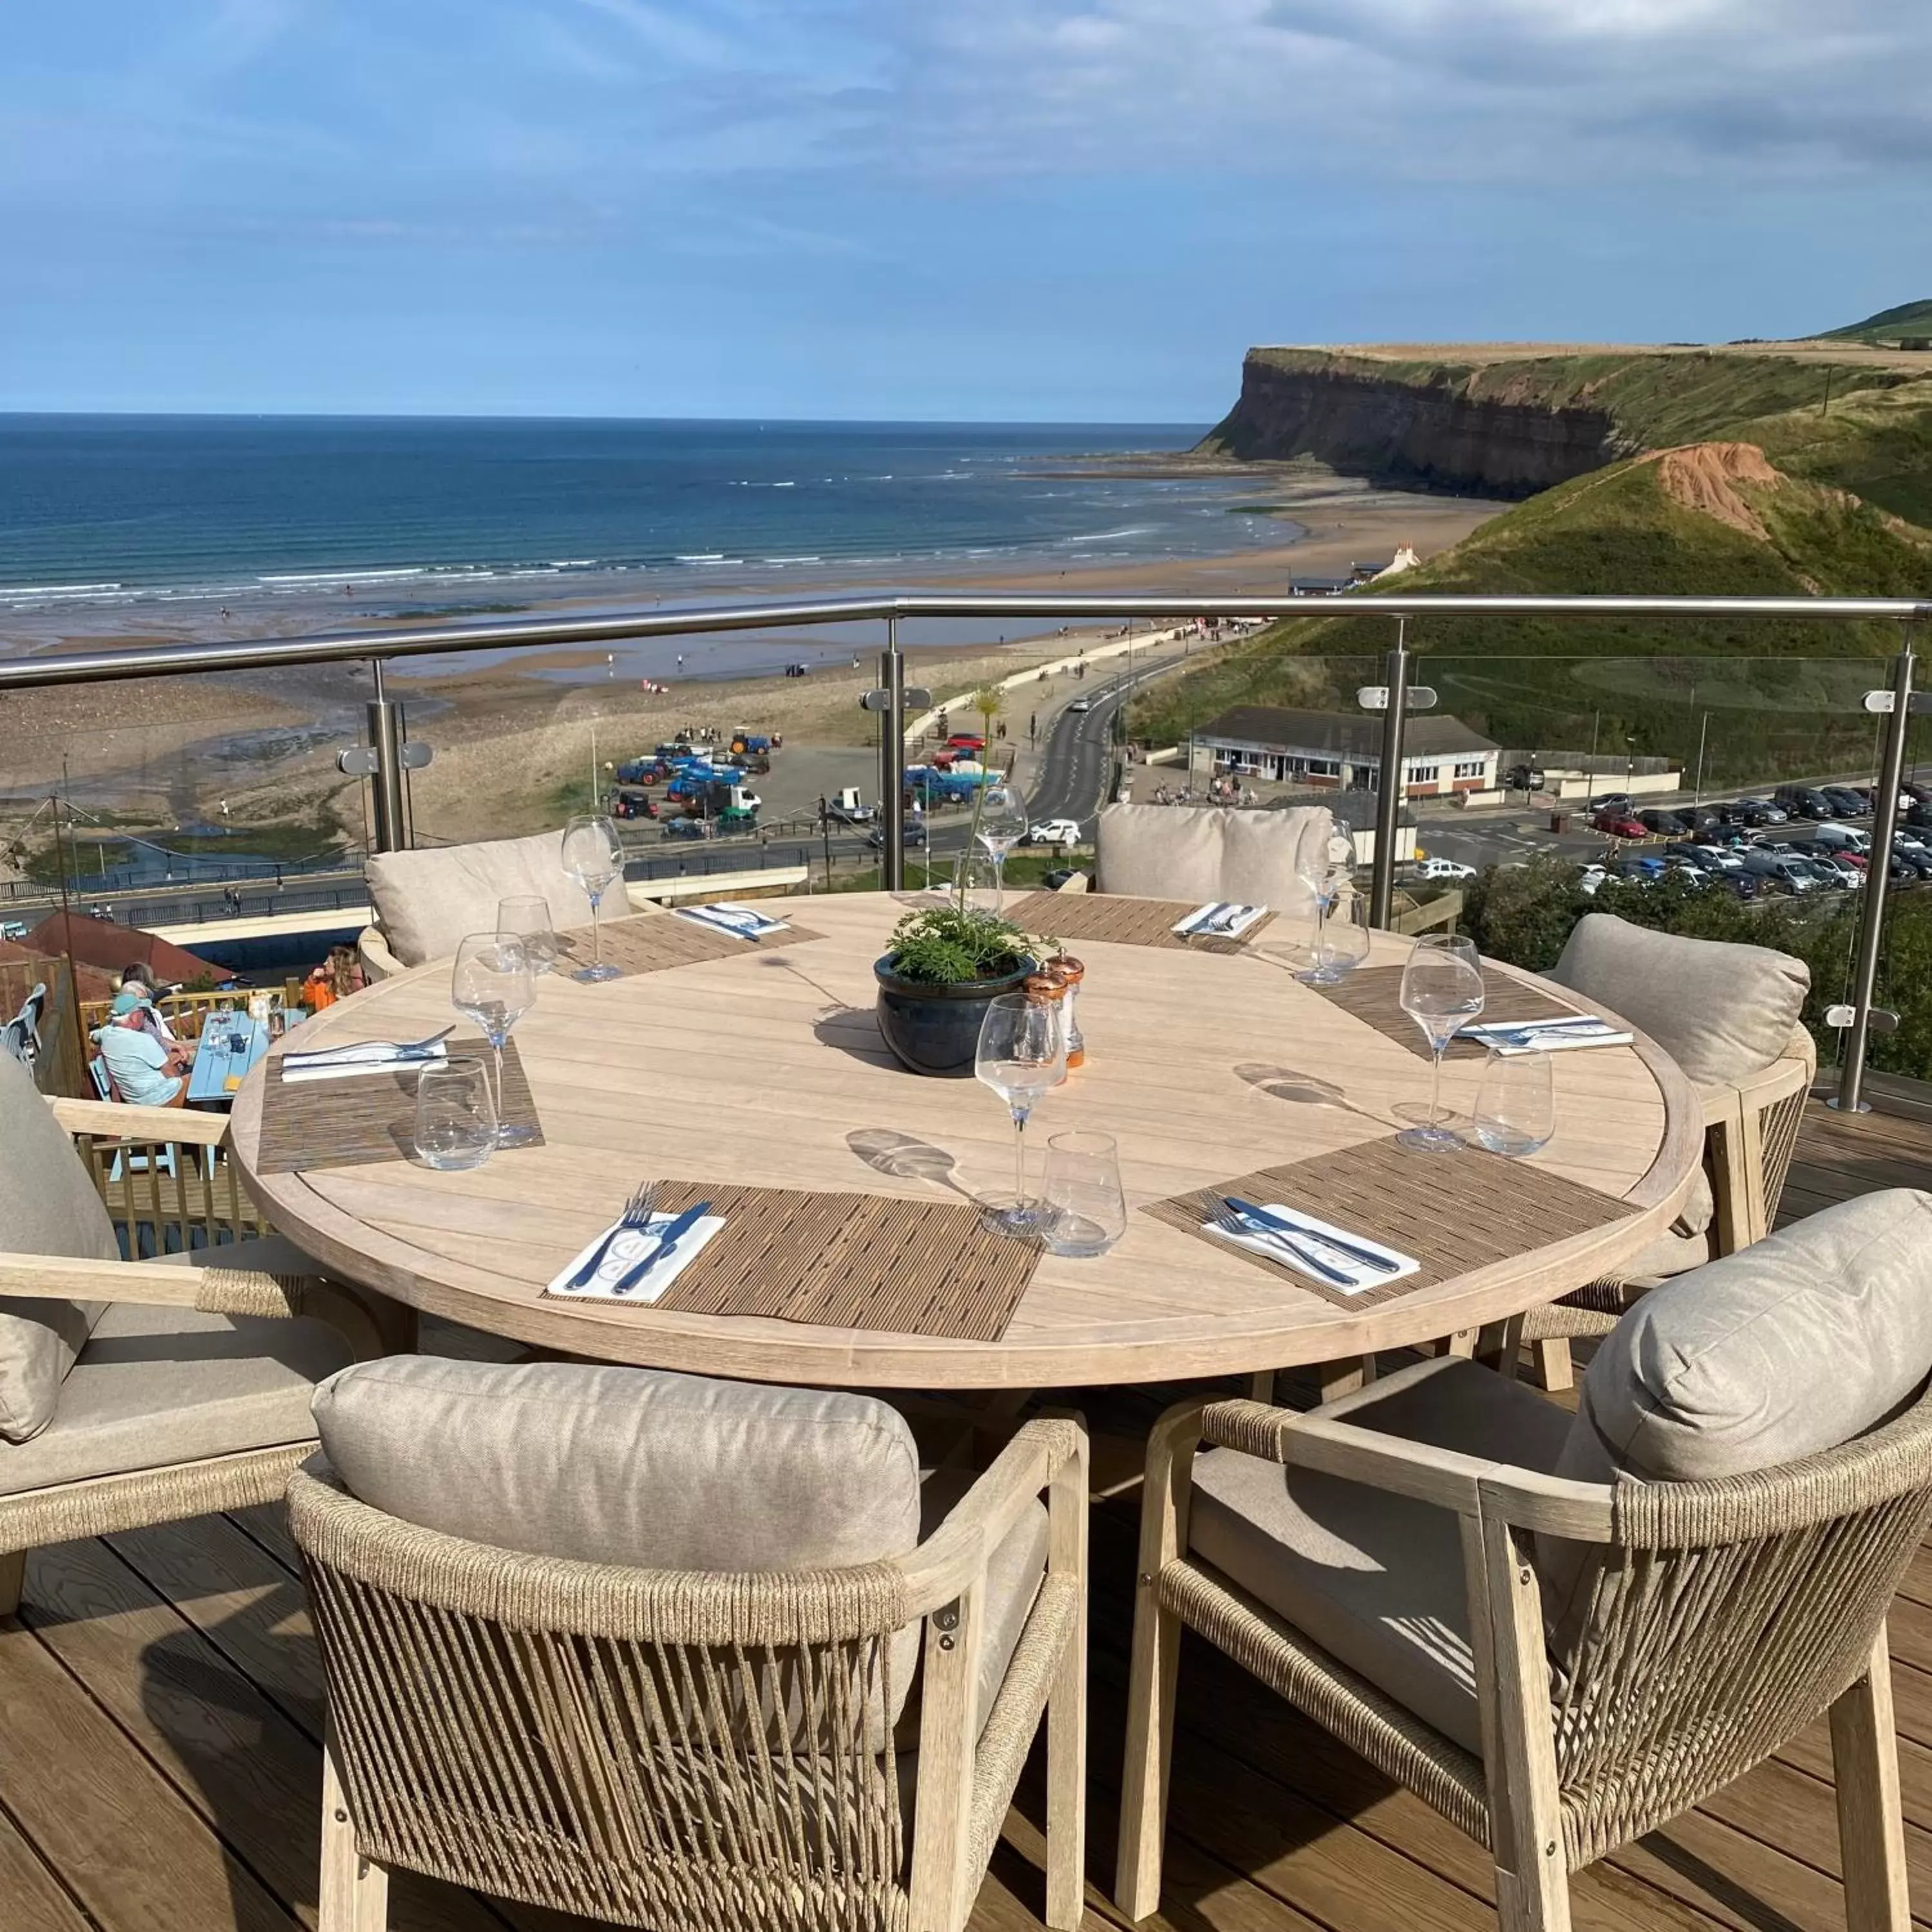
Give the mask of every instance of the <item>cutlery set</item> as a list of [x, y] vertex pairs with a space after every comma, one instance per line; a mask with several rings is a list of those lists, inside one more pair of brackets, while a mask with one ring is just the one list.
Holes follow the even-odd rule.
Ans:
[[1266, 911], [1265, 907], [1229, 902], [1214, 902], [1190, 914], [1172, 929], [1183, 938], [1236, 937]]
[[711, 1202], [703, 1201], [673, 1216], [659, 1219], [655, 1206], [663, 1184], [654, 1180], [641, 1184], [628, 1199], [620, 1217], [603, 1236], [585, 1262], [569, 1276], [566, 1286], [571, 1291], [585, 1291], [595, 1282], [614, 1244], [626, 1233], [644, 1234], [649, 1242], [643, 1254], [632, 1262], [609, 1288], [614, 1297], [632, 1294], [654, 1268], [674, 1252], [679, 1242], [710, 1211]]
[[1414, 1270], [1418, 1264], [1390, 1250], [1372, 1249], [1328, 1231], [1308, 1226], [1238, 1197], [1224, 1197], [1217, 1216], [1208, 1225], [1213, 1232], [1255, 1244], [1336, 1287], [1355, 1291]]

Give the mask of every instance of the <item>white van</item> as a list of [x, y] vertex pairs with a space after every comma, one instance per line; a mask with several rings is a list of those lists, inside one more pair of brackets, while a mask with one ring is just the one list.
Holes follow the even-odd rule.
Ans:
[[1794, 892], [1802, 892], [1816, 889], [1822, 882], [1807, 869], [1802, 867], [1792, 856], [1780, 853], [1775, 847], [1750, 848], [1741, 855], [1744, 869], [1755, 875], [1775, 880]]
[[1853, 827], [1832, 821], [1819, 824], [1812, 835], [1816, 843], [1836, 850], [1868, 854], [1871, 846], [1868, 833]]

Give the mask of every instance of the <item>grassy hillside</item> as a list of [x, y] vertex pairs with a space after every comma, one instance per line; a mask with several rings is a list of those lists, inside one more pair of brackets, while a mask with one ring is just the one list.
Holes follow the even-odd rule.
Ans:
[[1927, 380], [1832, 398], [1828, 413], [1808, 408], [1740, 422], [1726, 433], [1761, 446], [1780, 469], [1792, 476], [1837, 486], [1917, 524], [1932, 528], [1932, 358], [1929, 358]]
[[1870, 342], [1896, 340], [1903, 337], [1932, 336], [1932, 300], [1921, 300], [1886, 309], [1857, 323], [1826, 332], [1819, 340]]
[[[1898, 647], [1892, 627], [1804, 622], [1710, 623], [1433, 619], [1409, 626], [1409, 643], [1430, 654], [1423, 675], [1441, 692], [1441, 706], [1514, 750], [1586, 749], [1594, 739], [1608, 770], [1627, 752], [1694, 760], [1701, 734], [1711, 782], [1751, 781], [1868, 758], [1872, 728], [1856, 702], [1874, 680], [1872, 659]], [[1548, 491], [1493, 520], [1460, 546], [1402, 580], [1404, 590], [1642, 594], [1923, 595], [1932, 584], [1932, 532], [1917, 530], [1834, 487], [1782, 474], [1730, 444], [1711, 452], [1634, 458]], [[1394, 640], [1389, 620], [1327, 614], [1285, 622], [1186, 677], [1160, 686], [1135, 708], [1134, 735], [1172, 742], [1234, 702], [1353, 706], [1355, 686], [1379, 680], [1379, 656]]]
[[[1491, 401], [1558, 410], [1579, 407], [1608, 411], [1629, 449], [1655, 448], [1706, 439], [1742, 422], [1816, 405], [1825, 394], [1828, 368], [1834, 399], [1911, 382], [1910, 375], [1882, 367], [1822, 364], [1786, 356], [1726, 352], [1623, 352], [1531, 356], [1516, 359], [1456, 361], [1454, 356], [1418, 359], [1290, 347], [1251, 350], [1248, 362], [1266, 368], [1454, 392], [1472, 402]], [[1217, 453], [1226, 448], [1230, 415], [1202, 443], [1203, 450]]]

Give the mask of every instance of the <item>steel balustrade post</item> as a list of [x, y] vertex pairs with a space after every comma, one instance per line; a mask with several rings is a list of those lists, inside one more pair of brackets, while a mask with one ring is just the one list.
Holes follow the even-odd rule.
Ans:
[[904, 663], [898, 640], [896, 616], [887, 616], [887, 647], [880, 660], [881, 681], [886, 704], [882, 716], [880, 753], [880, 810], [884, 836], [881, 886], [886, 891], [904, 890]]
[[410, 843], [403, 796], [400, 706], [386, 694], [382, 660], [372, 660], [375, 694], [365, 708], [370, 746], [374, 754], [376, 767], [371, 778], [373, 844], [377, 852], [407, 849]]
[[1911, 700], [1916, 662], [1910, 629], [1894, 664], [1892, 688], [1892, 707], [1888, 722], [1874, 816], [1852, 992], [1853, 1017], [1845, 1042], [1836, 1108], [1847, 1113], [1867, 1110], [1862, 1094], [1891, 862], [1911, 718]]
[[1397, 643], [1385, 657], [1384, 676], [1388, 689], [1388, 705], [1384, 714], [1378, 784], [1376, 836], [1370, 896], [1370, 922], [1373, 927], [1387, 929], [1390, 923], [1399, 822], [1403, 796], [1404, 743], [1411, 656], [1406, 644], [1406, 622], [1398, 620]]

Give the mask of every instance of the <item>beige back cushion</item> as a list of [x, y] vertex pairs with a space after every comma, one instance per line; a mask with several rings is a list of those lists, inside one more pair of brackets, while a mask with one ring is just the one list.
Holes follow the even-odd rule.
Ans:
[[1679, 937], [1636, 926], [1611, 914], [1592, 914], [1578, 922], [1550, 977], [1621, 1014], [1656, 1041], [1699, 1086], [1736, 1084], [1770, 1066], [1785, 1054], [1810, 982], [1804, 962], [1771, 949]]
[[517, 839], [373, 854], [366, 861], [365, 874], [378, 924], [396, 960], [410, 968], [452, 955], [464, 936], [495, 928], [498, 901], [508, 896], [538, 896], [546, 899], [557, 930], [588, 925], [592, 913], [587, 895], [562, 869], [560, 831]]
[[1843, 1202], [1649, 1292], [1621, 1320], [1591, 1361], [1560, 1473], [1586, 1480], [1606, 1480], [1621, 1472], [1646, 1480], [1707, 1480], [1776, 1467], [1841, 1443], [1871, 1429], [1916, 1393], [1932, 1370], [1932, 1193], [1896, 1189]]
[[1334, 821], [1325, 808], [1262, 809], [1115, 804], [1102, 808], [1096, 828], [1097, 889], [1109, 894], [1201, 903], [1221, 899], [1263, 904], [1291, 916], [1313, 913], [1312, 885], [1325, 872]]
[[[116, 1232], [84, 1164], [20, 1061], [0, 1053], [0, 1250], [108, 1262], [120, 1258]], [[44, 1429], [54, 1416], [59, 1388], [100, 1314], [101, 1305], [0, 1297], [0, 1439], [23, 1443]]]

